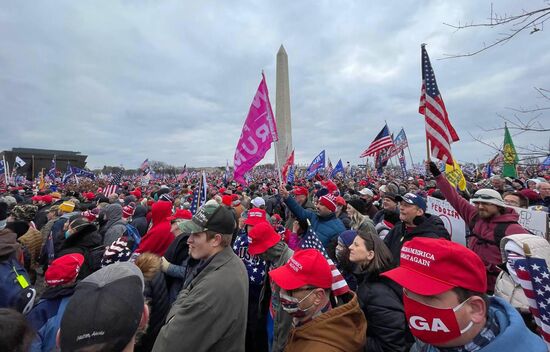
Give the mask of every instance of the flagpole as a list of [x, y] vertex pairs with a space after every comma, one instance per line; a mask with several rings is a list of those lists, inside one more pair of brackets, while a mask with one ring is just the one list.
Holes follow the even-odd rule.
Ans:
[[34, 181], [35, 164], [34, 161], [34, 155], [32, 155], [32, 170], [31, 181]]
[[4, 167], [4, 172], [6, 184], [6, 188], [8, 188], [9, 187], [8, 176], [9, 169], [5, 158], [5, 155], [3, 155]]
[[278, 149], [277, 146], [278, 141], [274, 142], [276, 143], [274, 153], [275, 151], [275, 160], [277, 172], [279, 180], [279, 184], [281, 185], [283, 184], [281, 172], [279, 158], [277, 150]]

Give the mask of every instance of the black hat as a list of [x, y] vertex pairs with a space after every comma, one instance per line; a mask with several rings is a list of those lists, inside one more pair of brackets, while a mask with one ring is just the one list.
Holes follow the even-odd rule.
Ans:
[[106, 343], [111, 344], [114, 351], [120, 351], [124, 349], [136, 333], [140, 323], [144, 307], [144, 280], [141, 271], [135, 264], [127, 262], [117, 262], [94, 272], [79, 283], [64, 312], [60, 325], [60, 346], [62, 351], [71, 351], [98, 344]]
[[347, 202], [347, 204], [352, 206], [353, 208], [359, 212], [359, 213], [364, 214], [366, 210], [366, 202], [363, 200], [359, 198], [356, 198], [354, 197]]

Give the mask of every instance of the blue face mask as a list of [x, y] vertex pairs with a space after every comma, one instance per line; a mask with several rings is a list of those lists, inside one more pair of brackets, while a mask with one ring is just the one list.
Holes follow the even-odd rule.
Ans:
[[66, 240], [71, 234], [69, 231], [70, 230], [67, 230], [64, 235], [65, 237]]

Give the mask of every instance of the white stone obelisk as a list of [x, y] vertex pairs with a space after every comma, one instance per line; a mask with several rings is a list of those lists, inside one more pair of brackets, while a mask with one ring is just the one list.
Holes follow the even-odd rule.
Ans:
[[281, 167], [286, 161], [293, 149], [292, 144], [292, 131], [290, 105], [289, 75], [288, 66], [288, 56], [282, 44], [277, 54], [276, 81], [276, 121], [279, 140], [276, 144], [276, 159], [277, 157]]

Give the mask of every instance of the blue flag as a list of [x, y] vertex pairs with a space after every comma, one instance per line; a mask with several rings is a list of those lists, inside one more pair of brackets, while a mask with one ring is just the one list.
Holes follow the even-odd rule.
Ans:
[[68, 180], [74, 175], [71, 165], [70, 167], [70, 163], [68, 163], [66, 172], [65, 173], [62, 178], [62, 182], [64, 183], [68, 182]]
[[550, 155], [546, 157], [546, 158], [541, 165], [541, 169], [546, 169], [550, 168]]
[[75, 167], [71, 167], [72, 173], [77, 176], [85, 177], [95, 180], [95, 174], [89, 171]]
[[287, 183], [292, 184], [294, 183], [295, 178], [295, 174], [296, 166], [291, 166], [287, 176]]
[[340, 159], [333, 170], [330, 176], [331, 176], [331, 178], [337, 177], [336, 176], [339, 172], [345, 173], [345, 171], [343, 165], [342, 160]]
[[325, 166], [325, 150], [323, 150], [315, 157], [306, 171], [306, 178], [310, 179], [314, 177], [320, 169], [324, 168]]
[[0, 160], [0, 174], [4, 174], [5, 172], [4, 160]]
[[53, 158], [51, 164], [50, 169], [49, 169], [47, 174], [49, 178], [53, 181], [56, 179], [56, 162], [55, 158]]

